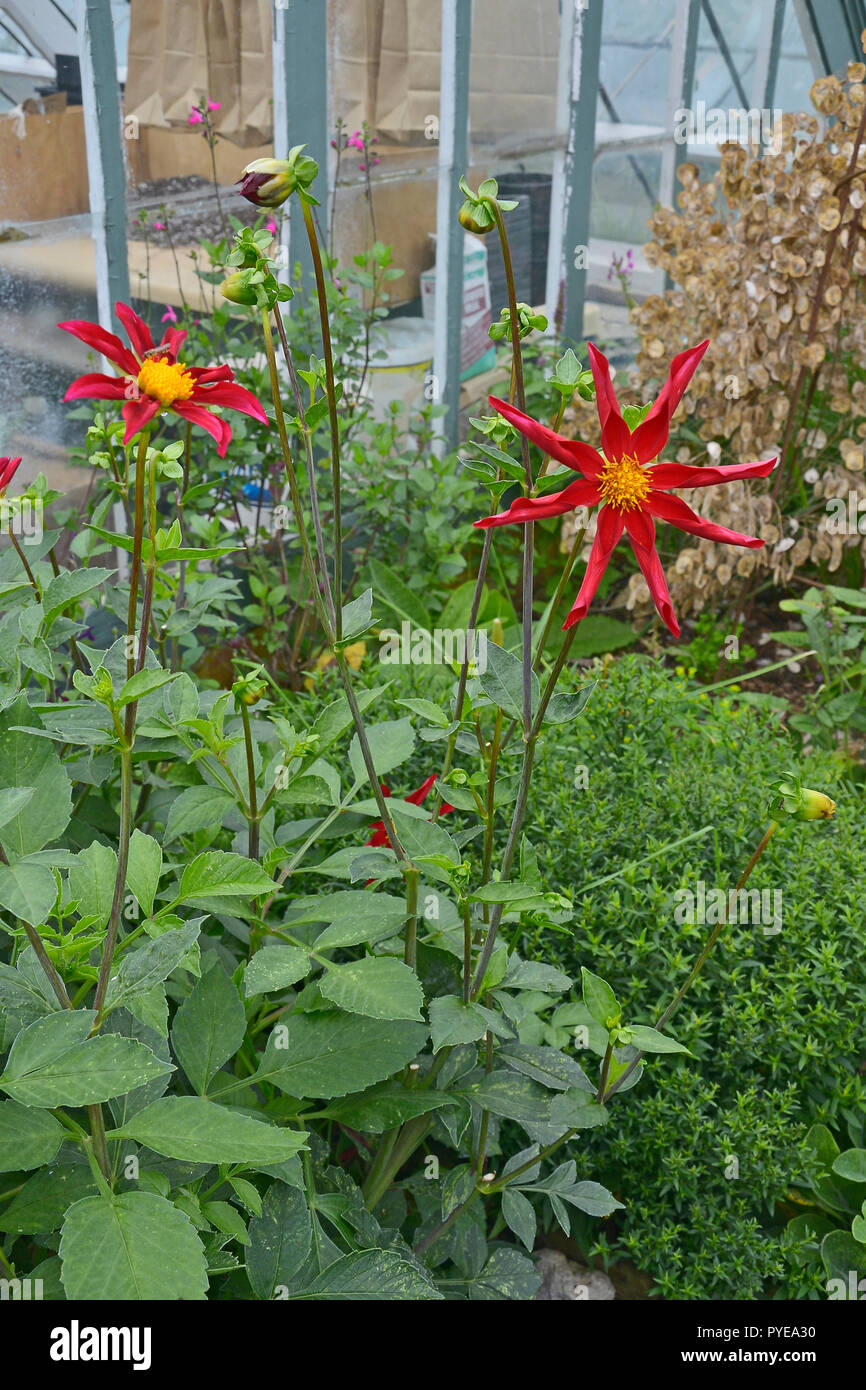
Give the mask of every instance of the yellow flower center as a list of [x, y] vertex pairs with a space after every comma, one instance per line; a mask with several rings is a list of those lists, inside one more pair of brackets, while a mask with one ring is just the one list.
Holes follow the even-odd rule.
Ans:
[[605, 460], [600, 479], [600, 487], [602, 498], [608, 505], [622, 512], [638, 508], [649, 494], [651, 485], [648, 473], [634, 456], [625, 456], [616, 460]]
[[192, 377], [181, 362], [170, 362], [167, 356], [157, 360], [152, 358], [145, 359], [138, 376], [138, 385], [142, 392], [166, 406], [171, 406], [176, 400], [187, 400], [192, 396], [195, 384]]

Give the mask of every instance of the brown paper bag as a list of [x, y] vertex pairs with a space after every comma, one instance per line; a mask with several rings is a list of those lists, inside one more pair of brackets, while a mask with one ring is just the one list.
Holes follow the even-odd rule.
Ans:
[[261, 144], [272, 134], [271, 88], [272, 36], [270, 0], [148, 0], [132, 0], [126, 97], [127, 114], [137, 117], [141, 124], [196, 128], [189, 123], [190, 109], [204, 98], [221, 103], [212, 115], [213, 125], [221, 137], [241, 146]]

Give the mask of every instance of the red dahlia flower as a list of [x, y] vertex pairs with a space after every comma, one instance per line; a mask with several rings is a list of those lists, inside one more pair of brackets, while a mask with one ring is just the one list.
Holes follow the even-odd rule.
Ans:
[[13, 458], [0, 456], [0, 499], [4, 496], [7, 489], [22, 460], [21, 457]]
[[187, 366], [177, 358], [187, 331], [167, 327], [160, 344], [155, 347], [147, 324], [128, 306], [118, 302], [114, 308], [128, 335], [132, 350], [127, 349], [116, 335], [88, 321], [67, 321], [58, 325], [110, 360], [122, 374], [116, 377], [90, 372], [74, 381], [66, 393], [65, 400], [88, 398], [125, 401], [122, 414], [127, 426], [123, 443], [127, 443], [165, 408], [189, 423], [200, 425], [217, 440], [219, 456], [224, 458], [233, 433], [227, 422], [209, 411], [215, 406], [238, 410], [266, 424], [268, 419], [263, 407], [253, 394], [235, 382], [232, 370], [228, 365], [204, 368]]
[[655, 544], [655, 517], [684, 531], [706, 539], [758, 549], [765, 543], [702, 519], [681, 499], [671, 494], [670, 489], [700, 487], [733, 480], [768, 476], [777, 458], [742, 465], [690, 466], [666, 461], [647, 467], [667, 445], [671, 418], [707, 347], [708, 340], [677, 355], [671, 363], [667, 382], [644, 420], [632, 431], [623, 419], [610, 378], [608, 360], [590, 343], [588, 347], [601, 429], [602, 453], [585, 443], [564, 438], [507, 403], [491, 396], [490, 402], [499, 413], [550, 456], [583, 475], [560, 492], [551, 495], [517, 499], [506, 512], [477, 521], [474, 525], [484, 528], [511, 523], [529, 523], [582, 507], [600, 506], [595, 537], [581, 588], [563, 627], [568, 629], [586, 615], [615, 546], [625, 530], [658, 611], [670, 631], [679, 637], [679, 629]]
[[[436, 780], [436, 774], [431, 774], [416, 790], [403, 799], [408, 802], [415, 805], [419, 805], [426, 799]], [[373, 832], [372, 836], [366, 843], [371, 846], [387, 846], [389, 842], [383, 821], [379, 820], [373, 823], [370, 827]], [[452, 811], [455, 807], [443, 802], [440, 811], [440, 815]], [[383, 784], [382, 789], [383, 794], [388, 798], [391, 794], [390, 789]]]

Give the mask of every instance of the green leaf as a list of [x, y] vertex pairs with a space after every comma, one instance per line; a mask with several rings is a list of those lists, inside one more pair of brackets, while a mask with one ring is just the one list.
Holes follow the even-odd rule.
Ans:
[[49, 868], [22, 860], [9, 866], [0, 864], [0, 906], [21, 920], [37, 926], [43, 924], [51, 912], [57, 895], [57, 887], [54, 877]]
[[481, 1272], [469, 1285], [469, 1295], [471, 1300], [532, 1300], [539, 1288], [541, 1281], [533, 1262], [514, 1248], [500, 1247], [494, 1250]]
[[[483, 691], [496, 705], [514, 718], [523, 720], [523, 665], [521, 660], [494, 643], [487, 643], [487, 668], [483, 675], [479, 673], [479, 681]], [[537, 706], [540, 689], [537, 675], [533, 671], [531, 679], [531, 699], [533, 713]]]
[[128, 679], [122, 687], [115, 702], [118, 707], [122, 707], [133, 702], [138, 701], [165, 685], [177, 679], [178, 673], [173, 673], [160, 668], [150, 668], [141, 670]]
[[427, 1039], [427, 1030], [423, 1025], [408, 1021], [384, 1021], [333, 1010], [293, 1015], [272, 1029], [255, 1081], [271, 1081], [288, 1094], [297, 1097], [321, 1097], [326, 1099], [359, 1091], [370, 1085], [390, 1077], [415, 1058]]
[[25, 1107], [12, 1100], [0, 1102], [0, 1171], [5, 1172], [35, 1168], [48, 1164], [56, 1155], [66, 1135], [66, 1131], [54, 1117], [41, 1110]]
[[305, 1263], [310, 1250], [312, 1230], [309, 1208], [303, 1193], [281, 1182], [274, 1182], [265, 1194], [261, 1213], [250, 1222], [249, 1230], [250, 1244], [246, 1254], [246, 1270], [252, 1290], [259, 1299], [271, 1300], [280, 1286], [287, 1286]]
[[521, 1192], [509, 1186], [502, 1191], [502, 1216], [506, 1223], [531, 1254], [533, 1249], [537, 1231], [537, 1223], [535, 1211], [529, 1199]]
[[380, 1019], [421, 1019], [423, 993], [416, 974], [409, 966], [393, 958], [368, 956], [360, 960], [330, 967], [319, 983], [321, 995], [348, 1012]]
[[644, 1052], [659, 1053], [683, 1053], [689, 1056], [693, 1055], [686, 1047], [651, 1027], [636, 1025], [628, 1025], [629, 1041]]
[[0, 963], [0, 1023], [3, 1015], [12, 1026], [12, 1031], [17, 1031], [40, 1018], [56, 1011], [60, 1007], [52, 994], [50, 999], [17, 969]]
[[550, 701], [545, 716], [545, 722], [560, 724], [568, 722], [580, 715], [586, 707], [598, 682], [593, 681], [582, 687], [575, 693], [564, 693], [554, 694]]
[[369, 567], [376, 594], [400, 619], [408, 620], [414, 628], [431, 631], [433, 626], [431, 616], [420, 597], [404, 583], [391, 568], [377, 560], [370, 560]]
[[595, 1090], [579, 1064], [572, 1057], [554, 1048], [507, 1041], [500, 1049], [498, 1055], [510, 1068], [530, 1077], [551, 1089], [562, 1091], [577, 1087], [590, 1095]]
[[617, 1026], [621, 1017], [621, 1008], [612, 989], [604, 980], [583, 967], [581, 968], [583, 1000], [593, 1019], [607, 1029]]
[[516, 988], [553, 993], [563, 993], [571, 987], [571, 978], [556, 968], [541, 961], [521, 961], [513, 955], [509, 959], [508, 970], [502, 982], [503, 988]]
[[574, 1129], [593, 1128], [608, 1123], [610, 1112], [581, 1086], [558, 1093], [552, 1099], [550, 1111], [550, 1124]]
[[155, 896], [161, 875], [163, 858], [161, 847], [155, 839], [135, 828], [130, 839], [127, 873], [127, 885], [134, 895], [143, 913], [148, 917], [152, 914]]
[[832, 1165], [832, 1171], [839, 1176], [853, 1182], [866, 1183], [866, 1149], [853, 1148], [844, 1151], [836, 1158]]
[[429, 700], [421, 698], [410, 698], [395, 701], [399, 705], [406, 708], [440, 728], [449, 728], [448, 714], [440, 706]]
[[[398, 835], [405, 850], [412, 860], [424, 866], [425, 876], [446, 883], [450, 883], [449, 865], [458, 866], [461, 861], [460, 851], [454, 839], [440, 823], [427, 820], [420, 821], [413, 818], [401, 817], [397, 822]], [[399, 803], [394, 809], [399, 813]]]
[[28, 730], [12, 727], [18, 725], [31, 725], [38, 730], [44, 727], [22, 696], [0, 716], [0, 786], [7, 788], [33, 788], [34, 795], [2, 827], [0, 842], [9, 857], [19, 858], [39, 850], [61, 835], [69, 822], [71, 810], [71, 785], [58, 755], [47, 739], [35, 737]]
[[290, 945], [274, 945], [260, 948], [246, 966], [244, 974], [244, 995], [248, 998], [256, 995], [284, 989], [302, 979], [310, 971], [311, 961], [306, 951]]
[[342, 646], [357, 639], [369, 630], [372, 620], [372, 610], [373, 592], [370, 587], [357, 598], [342, 607], [342, 637], [338, 646]]
[[108, 923], [112, 905], [117, 868], [117, 855], [114, 849], [94, 840], [87, 848], [80, 851], [75, 857], [75, 862], [69, 871], [69, 890], [70, 898], [79, 902], [81, 915], [96, 917], [95, 926], [103, 927]]
[[51, 1015], [28, 1026], [17, 1037], [8, 1057], [6, 1069], [0, 1078], [0, 1089], [23, 1104], [48, 1108], [95, 1104], [123, 1094], [174, 1068], [158, 1059], [150, 1049], [135, 1041], [108, 1034], [86, 1038], [94, 1016], [90, 1010], [71, 1010]]
[[59, 1228], [70, 1205], [85, 1196], [95, 1193], [96, 1185], [88, 1164], [55, 1164], [40, 1169], [25, 1183], [20, 1192], [9, 1205], [0, 1209], [0, 1230], [10, 1234], [39, 1234], [53, 1232]]
[[173, 1096], [160, 1099], [139, 1112], [122, 1127], [108, 1132], [108, 1137], [133, 1139], [165, 1156], [187, 1162], [216, 1164], [239, 1163], [252, 1165], [281, 1163], [302, 1148], [307, 1135], [304, 1131], [282, 1129], [247, 1115], [234, 1112], [209, 1100], [197, 1097]]
[[361, 1251], [342, 1257], [330, 1264], [306, 1290], [293, 1296], [300, 1300], [323, 1299], [329, 1301], [349, 1300], [355, 1301], [409, 1300], [414, 1301], [439, 1299], [443, 1297], [422, 1267], [394, 1251], [373, 1249]]
[[66, 606], [96, 589], [115, 574], [116, 570], [93, 567], [88, 569], [65, 570], [51, 580], [43, 594], [43, 621], [46, 627], [50, 627], [54, 620]]
[[571, 646], [571, 658], [584, 657], [611, 652], [620, 648], [631, 645], [637, 640], [637, 635], [630, 626], [604, 616], [590, 614], [579, 623], [576, 639]]
[[429, 1005], [429, 1013], [434, 1053], [444, 1047], [479, 1041], [490, 1025], [491, 1011], [473, 1002], [465, 1004], [459, 996], [445, 995], [432, 1000]]
[[[347, 730], [353, 725], [353, 717], [345, 696], [341, 694], [338, 699], [327, 705], [317, 717], [310, 731], [310, 735], [315, 738], [315, 750], [303, 764], [304, 768], [313, 762]], [[387, 686], [381, 686], [366, 690], [359, 690], [356, 697], [359, 708], [362, 713], [375, 701], [379, 698]]]
[[237, 1051], [243, 1041], [246, 1029], [245, 1011], [236, 987], [219, 960], [214, 958], [177, 1011], [171, 1031], [172, 1047], [177, 1058], [197, 1094], [203, 1095], [212, 1077]]
[[611, 1215], [614, 1210], [623, 1209], [623, 1204], [617, 1201], [605, 1187], [592, 1181], [581, 1181], [572, 1186], [559, 1190], [558, 1195], [564, 1200], [590, 1216], [605, 1217]]
[[504, 1070], [490, 1072], [479, 1084], [466, 1093], [468, 1097], [493, 1114], [533, 1125], [550, 1123], [551, 1098], [549, 1092], [528, 1077]]
[[106, 1005], [113, 1009], [126, 1002], [130, 995], [146, 992], [167, 978], [183, 961], [198, 939], [202, 917], [186, 923], [181, 928], [171, 928], [157, 937], [124, 952], [109, 984], [106, 999]]
[[69, 1300], [129, 1301], [138, 1300], [172, 1300], [195, 1301], [205, 1299], [208, 1284], [204, 1249], [188, 1217], [169, 1201], [150, 1193], [131, 1192], [86, 1198], [74, 1204], [66, 1214], [60, 1246], [63, 1285]]
[[[380, 779], [409, 758], [414, 748], [415, 736], [409, 717], [397, 720], [385, 721], [367, 728], [367, 738], [375, 770]], [[349, 759], [354, 777], [359, 782], [368, 781], [367, 774], [357, 735], [352, 738], [349, 750]]]
[[187, 835], [222, 824], [227, 813], [235, 807], [235, 800], [230, 794], [220, 789], [209, 786], [191, 786], [182, 791], [172, 803], [168, 815], [163, 842], [167, 844], [183, 835]]
[[185, 868], [181, 881], [177, 902], [190, 902], [200, 899], [211, 899], [219, 897], [253, 896], [274, 890], [274, 880], [257, 863], [235, 853], [216, 850], [197, 855]]
[[512, 903], [539, 902], [544, 903], [545, 899], [537, 884], [500, 880], [485, 884], [476, 892], [469, 895], [469, 902], [479, 902], [508, 904]]
[[0, 788], [0, 828], [15, 817], [29, 802], [35, 793], [35, 788], [30, 787]]
[[405, 899], [380, 892], [373, 893], [365, 890], [341, 890], [325, 894], [297, 899], [290, 906], [286, 921], [286, 929], [291, 932], [299, 925], [322, 922], [328, 925], [315, 941], [315, 950], [321, 951], [351, 946], [364, 943], [371, 944], [394, 935], [405, 923], [407, 912]]
[[410, 1089], [397, 1082], [388, 1081], [367, 1091], [338, 1100], [327, 1107], [327, 1117], [355, 1129], [370, 1133], [381, 1133], [414, 1118], [453, 1103], [453, 1098], [442, 1092], [431, 1090]]
[[[855, 1286], [861, 1276], [866, 1275], [866, 1249], [850, 1232], [836, 1229], [832, 1231], [824, 1237], [821, 1243], [821, 1256], [828, 1276], [842, 1280], [845, 1290], [844, 1299], [850, 1298], [850, 1277], [852, 1270], [857, 1277], [854, 1282]], [[858, 1293], [854, 1295], [859, 1299], [862, 1295]]]

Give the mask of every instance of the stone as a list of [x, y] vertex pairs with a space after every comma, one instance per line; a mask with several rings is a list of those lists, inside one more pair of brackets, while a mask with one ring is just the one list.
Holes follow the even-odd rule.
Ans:
[[541, 1278], [541, 1287], [535, 1296], [536, 1300], [575, 1301], [586, 1300], [605, 1301], [615, 1299], [615, 1288], [609, 1277], [602, 1271], [588, 1269], [580, 1264], [567, 1258], [562, 1252], [552, 1249], [542, 1249], [537, 1255], [536, 1270]]

